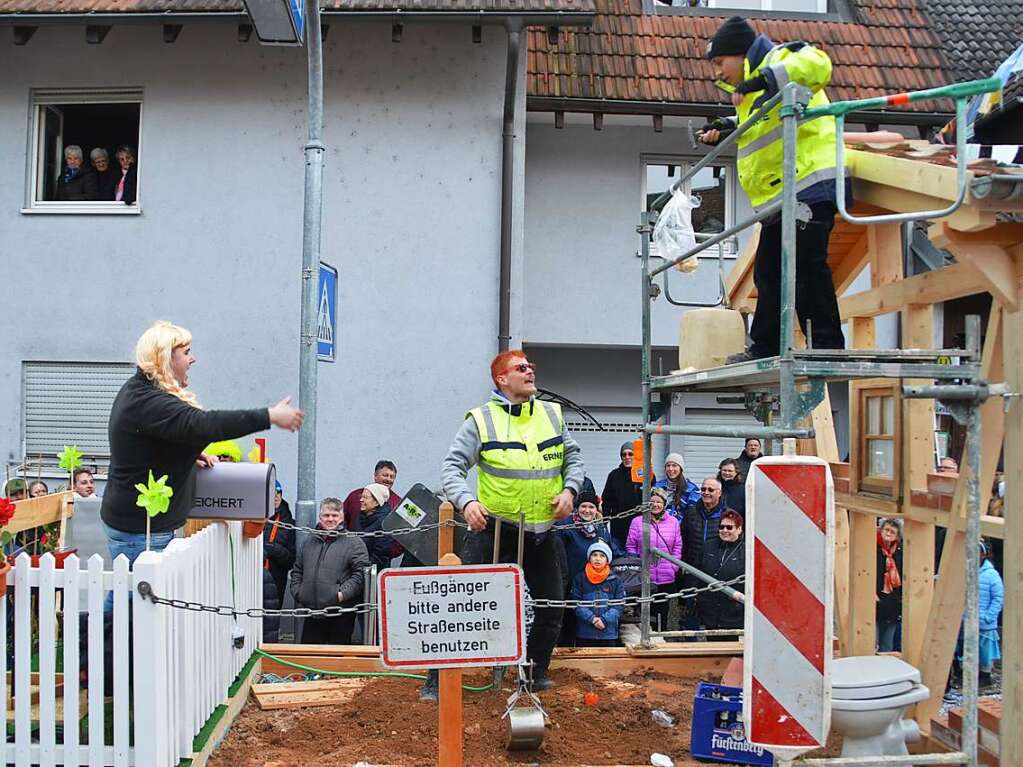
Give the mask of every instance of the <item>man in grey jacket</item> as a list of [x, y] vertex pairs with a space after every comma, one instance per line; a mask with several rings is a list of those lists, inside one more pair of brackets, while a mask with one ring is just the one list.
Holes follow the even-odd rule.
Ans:
[[[291, 572], [290, 587], [297, 606], [315, 609], [336, 606], [350, 607], [358, 604], [363, 594], [364, 570], [370, 563], [366, 547], [359, 537], [337, 535], [343, 528], [342, 501], [329, 497], [321, 502], [317, 528], [319, 532], [310, 536], [304, 544]], [[311, 617], [304, 620], [302, 644], [350, 644], [355, 621], [355, 612], [331, 617]]]
[[[444, 493], [461, 512], [469, 527], [460, 555], [464, 564], [481, 564], [493, 561], [496, 519], [504, 525], [500, 541], [499, 561], [513, 564], [517, 559], [519, 520], [524, 523], [523, 571], [530, 593], [534, 599], [564, 599], [564, 594], [553, 523], [570, 515], [585, 476], [579, 444], [568, 433], [559, 405], [536, 400], [535, 369], [521, 349], [500, 353], [490, 364], [495, 388], [489, 401], [469, 412], [458, 431], [441, 468]], [[537, 608], [527, 643], [527, 658], [533, 662], [534, 690], [547, 690], [552, 684], [546, 672], [561, 628], [562, 608]], [[436, 675], [432, 672], [421, 693], [421, 699], [436, 700]], [[473, 492], [466, 479], [472, 466], [478, 466], [478, 488]]]

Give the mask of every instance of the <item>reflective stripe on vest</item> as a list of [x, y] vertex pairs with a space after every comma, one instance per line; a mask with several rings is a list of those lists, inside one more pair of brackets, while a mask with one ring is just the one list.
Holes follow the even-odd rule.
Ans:
[[471, 411], [467, 416], [473, 418], [480, 433], [481, 447], [478, 465], [478, 499], [493, 515], [517, 524], [522, 514], [525, 529], [534, 532], [546, 532], [553, 524], [552, 499], [563, 490], [563, 423], [560, 407], [554, 404], [535, 400], [523, 405], [518, 416], [513, 416], [493, 400]]
[[[782, 125], [780, 116], [781, 106], [779, 103], [762, 119], [737, 140], [737, 167], [740, 183], [755, 209], [760, 209], [773, 201], [782, 191], [783, 157]], [[835, 122], [833, 116], [798, 122], [796, 170], [797, 192], [821, 181], [835, 178], [836, 138]], [[787, 83], [789, 78], [782, 62], [792, 53], [786, 46], [777, 46], [768, 52], [758, 66], [746, 74], [746, 79], [751, 79], [770, 68], [779, 89]], [[754, 103], [764, 92], [746, 93], [737, 110], [737, 119], [740, 124], [746, 121], [756, 110]], [[830, 102], [822, 88], [810, 98], [809, 107], [825, 106]]]

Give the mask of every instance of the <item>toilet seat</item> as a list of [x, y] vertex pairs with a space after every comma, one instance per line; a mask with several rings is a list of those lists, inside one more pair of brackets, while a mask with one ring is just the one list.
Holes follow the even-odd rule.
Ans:
[[840, 688], [832, 687], [832, 698], [840, 700], [874, 700], [903, 694], [914, 688], [915, 684], [908, 680], [904, 680], [885, 684], [870, 686]]
[[921, 680], [920, 673], [916, 668], [898, 658], [891, 656], [853, 656], [835, 659], [832, 663], [830, 673], [834, 697], [853, 697], [842, 693], [846, 691], [863, 690], [878, 688], [885, 688], [902, 683], [919, 684]]
[[852, 712], [867, 711], [878, 711], [884, 709], [901, 709], [919, 702], [928, 698], [930, 694], [928, 687], [917, 684], [905, 693], [888, 697], [868, 699], [848, 699], [832, 698], [832, 710], [837, 711], [848, 711]]

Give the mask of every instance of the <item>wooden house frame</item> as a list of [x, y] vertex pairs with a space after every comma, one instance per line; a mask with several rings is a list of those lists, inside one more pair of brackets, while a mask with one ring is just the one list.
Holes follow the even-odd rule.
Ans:
[[[799, 447], [832, 462], [836, 480], [836, 560], [835, 613], [842, 654], [874, 654], [875, 648], [876, 532], [878, 516], [901, 518], [904, 531], [903, 598], [903, 656], [920, 670], [932, 696], [916, 707], [915, 716], [925, 733], [940, 707], [964, 609], [966, 468], [955, 478], [934, 474], [934, 404], [932, 400], [900, 399], [896, 385], [894, 472], [887, 489], [863, 482], [864, 415], [858, 398], [872, 388], [900, 383], [892, 380], [850, 382], [850, 463], [841, 464], [828, 397], [812, 413], [817, 439], [804, 441]], [[1010, 393], [1023, 392], [1023, 311], [1019, 311], [1023, 270], [1023, 224], [1002, 220], [997, 213], [1023, 210], [1023, 199], [995, 201], [970, 194], [958, 212], [931, 225], [930, 240], [955, 256], [955, 263], [915, 276], [905, 276], [900, 224], [853, 225], [838, 217], [828, 253], [842, 318], [850, 323], [852, 347], [875, 348], [875, 317], [894, 312], [900, 313], [902, 348], [934, 348], [934, 305], [969, 295], [988, 292], [993, 300], [982, 351], [982, 377], [989, 383], [1007, 382]], [[1003, 615], [1003, 725], [1001, 729], [1002, 764], [1023, 764], [1023, 559], [1023, 520], [1018, 511], [1023, 502], [1023, 402], [995, 397], [982, 404], [981, 509], [987, 509], [996, 469], [1003, 449], [1006, 485], [1005, 518], [982, 515], [982, 535], [1004, 539], [1006, 600]], [[956, 172], [952, 167], [867, 151], [849, 151], [857, 214], [941, 209], [957, 197]], [[750, 312], [757, 305], [752, 276], [756, 237], [727, 279], [730, 307]], [[849, 295], [843, 293], [869, 264], [871, 289]], [[940, 563], [935, 562], [935, 525], [948, 529]], [[932, 382], [903, 380], [902, 385]]]

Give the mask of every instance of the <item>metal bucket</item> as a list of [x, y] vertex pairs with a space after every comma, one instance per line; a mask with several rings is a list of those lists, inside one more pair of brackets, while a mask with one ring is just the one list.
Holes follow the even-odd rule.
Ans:
[[508, 733], [507, 750], [513, 751], [532, 750], [540, 749], [545, 735], [545, 719], [543, 711], [531, 706], [512, 708], [507, 717], [508, 721]]

